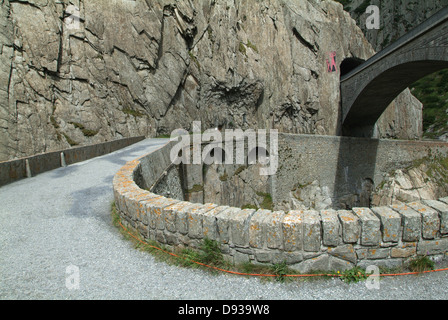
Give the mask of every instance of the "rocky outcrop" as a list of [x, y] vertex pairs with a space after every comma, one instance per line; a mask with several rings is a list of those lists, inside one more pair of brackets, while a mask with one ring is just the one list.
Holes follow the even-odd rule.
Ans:
[[444, 196], [448, 193], [448, 188], [446, 183], [448, 180], [448, 158], [444, 157], [427, 157], [427, 158], [416, 160], [414, 164], [404, 169], [396, 170], [385, 175], [384, 179], [378, 187], [374, 191], [371, 196], [373, 206], [391, 205], [395, 202], [409, 202], [423, 200], [429, 200]]
[[[339, 70], [328, 72], [326, 62], [331, 52], [335, 52], [336, 66], [346, 57], [369, 58], [374, 52], [356, 24], [336, 1], [302, 1], [279, 0], [267, 1], [196, 0], [190, 1], [158, 0], [82, 1], [5, 0], [1, 2], [0, 25], [0, 161], [81, 144], [96, 143], [129, 136], [168, 134], [177, 127], [190, 130], [193, 120], [202, 121], [204, 130], [211, 127], [276, 128], [285, 132], [333, 135], [338, 132], [339, 114]], [[408, 92], [381, 118], [378, 132], [383, 136], [411, 138], [420, 136], [421, 106]], [[418, 124], [410, 126], [403, 116], [403, 108], [412, 119]]]

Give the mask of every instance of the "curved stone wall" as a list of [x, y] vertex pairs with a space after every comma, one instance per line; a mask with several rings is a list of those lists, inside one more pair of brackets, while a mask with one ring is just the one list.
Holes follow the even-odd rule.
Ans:
[[211, 204], [201, 204], [165, 197], [148, 191], [173, 167], [169, 158], [172, 142], [147, 155], [128, 163], [114, 176], [113, 187], [116, 206], [124, 224], [139, 232], [143, 238], [154, 240], [170, 247], [176, 246], [197, 248], [205, 237], [219, 242], [224, 256], [230, 261], [235, 263], [250, 262], [264, 264], [278, 263], [285, 261], [291, 268], [304, 272], [315, 270], [344, 270], [357, 266], [366, 267], [370, 265], [395, 267], [418, 255], [428, 255], [439, 259], [448, 253], [448, 198], [423, 201], [372, 208], [354, 208], [350, 210], [310, 210], [278, 211], [247, 209]]

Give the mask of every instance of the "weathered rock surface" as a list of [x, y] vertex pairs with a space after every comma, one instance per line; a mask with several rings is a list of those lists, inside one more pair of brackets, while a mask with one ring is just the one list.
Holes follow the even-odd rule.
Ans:
[[[415, 27], [429, 18], [442, 8], [448, 5], [448, 0], [427, 0], [423, 1], [405, 0], [398, 1], [394, 0], [371, 0], [367, 2], [364, 0], [351, 0], [346, 2], [345, 8], [355, 20], [364, 33], [368, 41], [372, 44], [373, 48], [377, 51], [381, 50]], [[380, 10], [380, 29], [368, 29], [366, 23], [366, 18], [372, 14], [366, 13], [366, 8], [370, 5], [376, 5]]]
[[[285, 132], [332, 135], [337, 133], [339, 109], [339, 71], [327, 72], [327, 61], [330, 52], [335, 52], [337, 65], [346, 57], [370, 58], [374, 51], [352, 19], [339, 3], [332, 1], [301, 1], [279, 0], [266, 1], [194, 0], [189, 2], [169, 0], [83, 1], [5, 0], [0, 3], [0, 161], [80, 144], [95, 143], [128, 136], [168, 134], [180, 126], [188, 130], [194, 120], [202, 120], [203, 130], [210, 127], [275, 128]], [[409, 93], [405, 93], [381, 118], [379, 132], [383, 136], [413, 138], [421, 136], [421, 105]], [[416, 125], [409, 125], [402, 110], [414, 121]]]
[[448, 173], [448, 169], [445, 162], [445, 158], [440, 159], [436, 157], [433, 159], [424, 159], [415, 162], [415, 164], [404, 169], [397, 170], [386, 175], [383, 181], [372, 193], [372, 206], [390, 205], [397, 201], [400, 202], [411, 202], [421, 200], [425, 200], [436, 199], [444, 196], [448, 191], [446, 183]]

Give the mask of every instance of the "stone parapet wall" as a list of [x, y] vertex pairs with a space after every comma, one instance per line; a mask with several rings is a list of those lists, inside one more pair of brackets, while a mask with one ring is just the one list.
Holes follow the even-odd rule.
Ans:
[[[143, 238], [153, 240], [170, 247], [183, 247], [198, 248], [205, 237], [219, 242], [224, 256], [233, 263], [249, 262], [263, 264], [279, 263], [285, 261], [291, 268], [304, 272], [315, 270], [345, 270], [357, 266], [366, 267], [370, 265], [396, 267], [419, 255], [426, 255], [440, 258], [447, 254], [448, 246], [448, 198], [397, 204], [390, 206], [371, 208], [354, 208], [350, 210], [307, 210], [279, 211], [244, 209], [208, 203], [200, 204], [169, 198], [155, 194], [139, 187], [150, 188], [153, 183], [171, 167], [169, 156], [172, 142], [150, 154], [128, 163], [114, 176], [113, 185], [116, 206], [124, 224], [138, 232]], [[145, 182], [139, 181], [143, 175]]]
[[138, 142], [144, 140], [146, 136], [139, 136], [126, 138], [90, 145], [75, 147], [67, 149], [39, 154], [33, 156], [7, 161], [0, 162], [0, 186], [25, 178], [29, 175], [33, 176], [51, 170], [59, 168], [64, 165], [61, 159], [61, 153], [64, 157], [65, 165], [69, 165], [113, 152]]

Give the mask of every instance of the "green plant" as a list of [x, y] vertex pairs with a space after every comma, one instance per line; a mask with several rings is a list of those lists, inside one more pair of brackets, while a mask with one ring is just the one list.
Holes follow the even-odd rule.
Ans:
[[368, 276], [366, 274], [365, 270], [364, 270], [358, 266], [351, 269], [341, 272], [340, 279], [345, 282], [348, 283], [356, 283], [358, 282], [367, 280]]
[[251, 40], [248, 40], [246, 46], [250, 48], [255, 52], [258, 53], [258, 49], [254, 44], [249, 41]]
[[421, 256], [414, 259], [409, 262], [409, 269], [413, 272], [422, 272], [428, 270], [433, 270], [435, 265], [433, 261], [431, 259], [426, 256]]
[[274, 264], [271, 268], [273, 274], [277, 275], [276, 280], [280, 282], [284, 282], [287, 274], [289, 274], [289, 269], [287, 266], [286, 261], [282, 261], [284, 262]]
[[256, 194], [261, 197], [263, 197], [263, 199], [260, 205], [260, 206], [262, 209], [273, 210], [273, 202], [271, 194], [262, 192], [257, 192]]
[[201, 262], [207, 264], [217, 266], [223, 266], [225, 263], [224, 258], [221, 251], [219, 242], [206, 238], [204, 238], [200, 248], [200, 253], [199, 257]]

